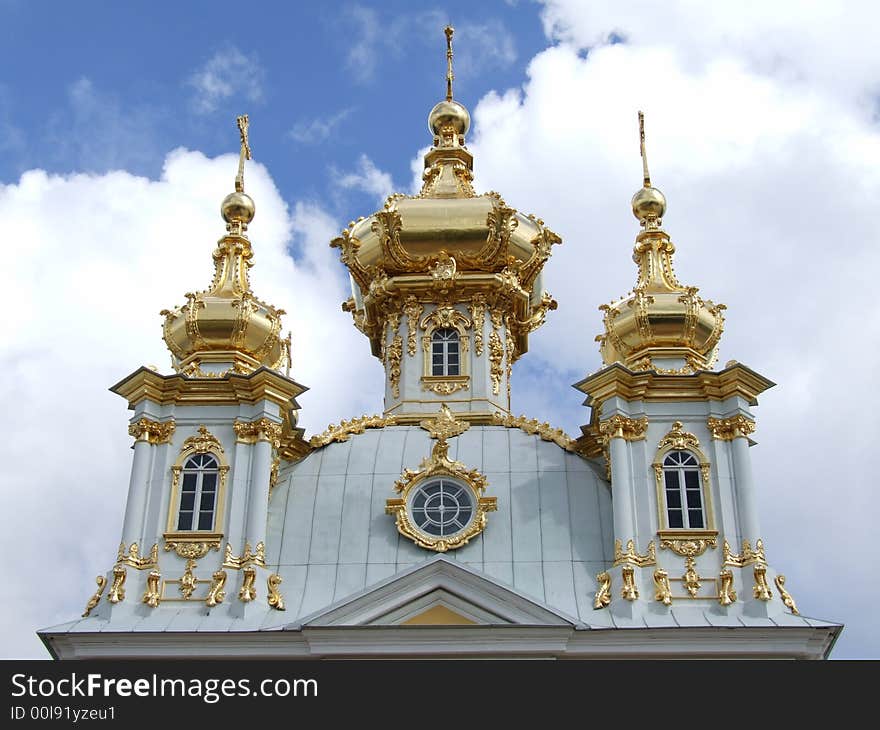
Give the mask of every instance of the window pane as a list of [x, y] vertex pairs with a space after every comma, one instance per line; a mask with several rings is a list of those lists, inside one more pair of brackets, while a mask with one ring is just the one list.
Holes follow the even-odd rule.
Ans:
[[689, 528], [702, 528], [704, 527], [702, 510], [698, 509], [688, 509]]
[[183, 473], [183, 491], [194, 491], [197, 479], [197, 473]]
[[201, 495], [200, 504], [200, 510], [205, 511], [209, 511], [213, 512], [214, 506], [214, 499], [215, 495], [213, 491], [203, 491]]
[[702, 505], [701, 494], [699, 490], [694, 490], [688, 489], [686, 492], [687, 505], [689, 509], [702, 509]]
[[181, 494], [180, 511], [192, 511], [194, 507], [195, 495], [194, 491], [186, 491]]
[[455, 363], [450, 363], [446, 375], [459, 375], [459, 366], [457, 362]]
[[668, 490], [679, 490], [679, 476], [677, 471], [665, 471], [664, 475], [666, 488]]
[[442, 363], [434, 363], [432, 366], [432, 375], [437, 376], [444, 375]]
[[700, 485], [699, 472], [695, 470], [689, 470], [684, 471], [685, 481], [685, 485], [687, 489], [699, 489]]
[[213, 525], [213, 512], [202, 512], [199, 517], [199, 521], [198, 530], [211, 530]]
[[192, 521], [193, 513], [190, 511], [180, 511], [177, 529], [187, 531], [192, 529]]
[[681, 508], [681, 496], [679, 490], [667, 490], [666, 494], [667, 502], [667, 506], [670, 508]]
[[450, 341], [447, 346], [449, 351], [450, 355], [456, 355], [457, 357], [458, 351], [458, 341]]
[[683, 528], [683, 519], [681, 510], [669, 509], [668, 514], [669, 528]]

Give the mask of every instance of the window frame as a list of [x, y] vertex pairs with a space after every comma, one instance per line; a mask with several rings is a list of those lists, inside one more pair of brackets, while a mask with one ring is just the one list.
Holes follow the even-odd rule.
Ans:
[[[431, 377], [456, 377], [462, 375], [462, 358], [461, 335], [454, 327], [437, 327], [431, 333], [430, 361]], [[450, 356], [454, 353], [450, 352], [452, 343], [455, 347], [455, 372], [450, 372], [451, 367]], [[439, 356], [442, 360], [439, 364], [441, 372], [436, 372], [437, 363], [435, 359], [438, 355], [437, 348], [439, 344], [440, 348]]]

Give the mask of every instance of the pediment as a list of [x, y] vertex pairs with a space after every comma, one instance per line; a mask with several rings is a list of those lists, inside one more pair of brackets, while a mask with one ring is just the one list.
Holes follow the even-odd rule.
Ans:
[[443, 556], [438, 556], [420, 565], [410, 568], [302, 619], [301, 627], [354, 626], [526, 625], [531, 626], [573, 626], [578, 623], [575, 619], [499, 583], [489, 576]]

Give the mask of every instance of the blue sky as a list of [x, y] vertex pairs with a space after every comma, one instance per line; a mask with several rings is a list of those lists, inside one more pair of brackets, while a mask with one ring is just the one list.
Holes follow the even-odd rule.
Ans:
[[545, 268], [545, 286], [559, 302], [513, 369], [513, 410], [577, 434], [590, 415], [572, 384], [602, 366], [594, 336], [603, 330], [598, 306], [624, 294], [636, 281], [631, 247], [638, 228], [628, 202], [641, 183], [636, 112], [645, 110], [652, 179], [669, 200], [664, 225], [675, 242], [678, 279], [728, 307], [719, 363], [737, 359], [778, 384], [760, 398], [752, 453], [768, 559], [781, 571], [804, 614], [847, 624], [834, 656], [880, 658], [880, 639], [867, 614], [880, 598], [874, 565], [879, 392], [872, 386], [880, 339], [875, 273], [880, 267], [874, 210], [880, 195], [880, 132], [877, 119], [880, 7], [871, 2], [742, 2], [734, 14], [711, 3], [590, 0], [419, 3], [39, 2], [0, 0], [5, 65], [0, 70], [0, 212], [8, 254], [0, 268], [0, 287], [15, 314], [5, 321], [0, 400], [11, 417], [0, 428], [0, 495], [15, 508], [0, 511], [5, 554], [54, 556], [47, 565], [25, 570], [0, 613], [8, 656], [46, 657], [33, 631], [76, 617], [117, 546], [130, 467], [126, 406], [106, 389], [144, 363], [169, 369], [158, 313], [211, 280], [210, 250], [223, 231], [218, 204], [231, 189], [239, 155], [235, 116], [248, 112], [254, 161], [246, 169], [246, 189], [255, 199], [253, 288], [260, 297], [287, 310], [294, 357], [292, 375], [306, 386], [300, 423], [312, 435], [333, 422], [382, 410], [383, 375], [366, 342], [339, 306], [348, 295], [346, 272], [328, 243], [350, 219], [373, 213], [391, 191], [410, 193], [428, 137], [427, 113], [445, 93], [445, 23], [455, 25], [455, 97], [469, 107], [477, 191], [498, 190], [514, 208], [541, 216], [563, 239]]

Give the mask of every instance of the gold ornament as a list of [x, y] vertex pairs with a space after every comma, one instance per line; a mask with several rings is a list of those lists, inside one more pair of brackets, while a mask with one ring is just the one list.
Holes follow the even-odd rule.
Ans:
[[614, 558], [613, 567], [625, 564], [633, 565], [639, 567], [646, 567], [656, 564], [656, 552], [653, 540], [648, 543], [646, 554], [642, 555], [638, 554], [635, 549], [634, 540], [631, 539], [627, 541], [627, 549], [625, 553], [622, 548], [622, 543], [620, 539], [615, 539], [614, 546]]
[[212, 575], [212, 581], [205, 601], [207, 606], [211, 608], [223, 602], [226, 595], [224, 589], [227, 578], [227, 572], [221, 569], [216, 571]]
[[84, 618], [89, 616], [91, 612], [98, 604], [105, 588], [107, 583], [106, 577], [102, 575], [98, 575], [95, 580], [97, 584], [98, 588], [88, 601], [82, 616]]
[[196, 565], [195, 559], [189, 558], [186, 563], [185, 570], [180, 580], [178, 590], [182, 595], [184, 600], [189, 600], [197, 584], [197, 580], [193, 572]]
[[728, 441], [740, 436], [747, 437], [755, 431], [756, 426], [754, 421], [740, 414], [728, 418], [720, 419], [709, 417], [707, 421], [707, 425], [714, 439]]
[[632, 565], [626, 564], [621, 569], [623, 584], [621, 593], [624, 599], [630, 601], [634, 601], [639, 598], [639, 592], [634, 579], [634, 568]]
[[121, 602], [125, 597], [125, 592], [124, 585], [126, 578], [126, 569], [121, 565], [116, 565], [113, 569], [113, 581], [107, 599], [110, 603], [115, 604]]
[[141, 557], [139, 553], [139, 548], [137, 543], [133, 542], [126, 553], [124, 542], [120, 544], [117, 555], [117, 563], [123, 563], [140, 570], [156, 567], [158, 564], [158, 544], [153, 545], [148, 556]]
[[672, 599], [670, 585], [667, 571], [659, 568], [654, 571], [653, 576], [655, 588], [655, 600], [662, 603], [667, 606], [671, 605]]
[[753, 570], [755, 580], [755, 584], [753, 588], [753, 594], [755, 599], [763, 601], [769, 601], [772, 595], [766, 577], [767, 566], [762, 563], [755, 563]]
[[273, 608], [280, 611], [284, 611], [285, 609], [283, 598], [278, 590], [278, 587], [282, 581], [281, 575], [276, 574], [272, 574], [267, 578], [268, 586], [268, 605]]
[[466, 421], [461, 421], [457, 420], [446, 404], [442, 404], [438, 415], [431, 419], [427, 419], [420, 422], [420, 427], [428, 431], [431, 437], [437, 439], [447, 439], [458, 436], [470, 428], [470, 424]]
[[720, 574], [720, 579], [721, 585], [719, 595], [719, 603], [723, 606], [728, 606], [737, 600], [737, 595], [733, 585], [734, 576], [732, 571], [728, 569], [723, 569]]
[[793, 597], [784, 587], [785, 583], [785, 576], [779, 573], [774, 580], [775, 583], [785, 606], [790, 609], [793, 614], [800, 615]]
[[395, 424], [394, 415], [382, 416], [374, 415], [355, 418], [348, 421], [344, 420], [338, 425], [330, 424], [326, 430], [320, 434], [310, 437], [309, 444], [314, 448], [319, 448], [335, 441], [342, 442], [346, 441], [354, 434], [363, 434], [367, 428], [382, 428]]
[[252, 602], [256, 597], [255, 578], [256, 580], [256, 570], [253, 566], [249, 566], [243, 569], [243, 578], [242, 585], [239, 592], [239, 599], [243, 602]]
[[611, 575], [606, 571], [597, 575], [598, 586], [594, 600], [594, 609], [599, 609], [607, 607], [611, 602], [611, 595], [610, 591], [611, 583]]
[[142, 602], [153, 608], [158, 607], [161, 595], [160, 586], [161, 575], [158, 570], [153, 570], [147, 575], [146, 589], [142, 597]]

